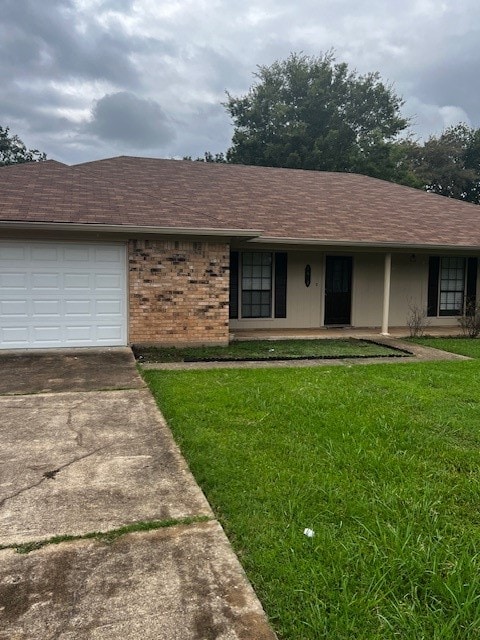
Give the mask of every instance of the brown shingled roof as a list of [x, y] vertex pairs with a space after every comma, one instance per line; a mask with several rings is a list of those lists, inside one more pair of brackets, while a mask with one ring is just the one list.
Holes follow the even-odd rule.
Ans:
[[88, 224], [195, 229], [227, 229], [227, 224], [206, 212], [170, 201], [165, 201], [146, 189], [136, 189], [134, 177], [124, 182], [115, 176], [109, 181], [91, 171], [78, 169], [53, 161], [18, 164], [0, 168], [0, 221], [37, 223], [38, 222]]
[[118, 157], [69, 167], [53, 161], [0, 168], [0, 220], [91, 223], [166, 228], [236, 230], [260, 229], [262, 239], [290, 239], [304, 242], [414, 246], [480, 247], [480, 207], [361, 175], [143, 158]]

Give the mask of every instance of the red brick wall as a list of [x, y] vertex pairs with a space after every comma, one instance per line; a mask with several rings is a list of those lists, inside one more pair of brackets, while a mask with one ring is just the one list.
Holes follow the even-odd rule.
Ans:
[[129, 240], [129, 343], [134, 344], [182, 345], [205, 344], [228, 344], [229, 247], [226, 243], [179, 241], [157, 239]]

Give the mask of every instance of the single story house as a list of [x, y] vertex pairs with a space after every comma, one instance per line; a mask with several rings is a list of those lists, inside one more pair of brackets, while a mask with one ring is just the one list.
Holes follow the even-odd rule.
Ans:
[[247, 329], [306, 329], [330, 326], [374, 327], [386, 334], [391, 326], [405, 326], [412, 305], [427, 310], [432, 325], [457, 325], [457, 317], [465, 312], [466, 301], [478, 295], [478, 258], [480, 251], [480, 207], [360, 175], [129, 157], [119, 157], [70, 166], [54, 161], [0, 167], [0, 349], [141, 344], [226, 344], [231, 332]]

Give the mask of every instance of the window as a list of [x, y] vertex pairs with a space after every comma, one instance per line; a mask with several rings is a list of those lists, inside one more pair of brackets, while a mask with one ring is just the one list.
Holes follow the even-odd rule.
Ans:
[[245, 252], [231, 251], [230, 258], [230, 292], [229, 315], [230, 319], [243, 318], [272, 318], [286, 318], [287, 310], [287, 252]]
[[271, 316], [272, 291], [272, 254], [268, 252], [242, 253], [242, 300], [241, 305], [242, 317], [247, 318], [265, 318]]
[[441, 258], [440, 265], [440, 284], [439, 315], [443, 315], [447, 316], [454, 315], [462, 315], [464, 308], [465, 276], [465, 259], [456, 257], [447, 257]]
[[476, 295], [478, 262], [478, 258], [448, 257], [440, 257], [432, 256], [429, 260], [428, 301], [428, 316], [434, 317], [439, 316], [458, 316], [467, 311], [466, 307], [469, 302], [475, 303]]

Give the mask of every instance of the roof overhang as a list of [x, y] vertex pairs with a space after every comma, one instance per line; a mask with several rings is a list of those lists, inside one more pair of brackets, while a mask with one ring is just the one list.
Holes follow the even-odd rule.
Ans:
[[199, 236], [237, 238], [250, 240], [261, 235], [261, 230], [241, 229], [195, 228], [177, 227], [163, 227], [128, 225], [114, 225], [91, 223], [74, 223], [40, 222], [0, 221], [0, 229], [5, 229], [59, 231], [98, 233], [112, 233], [129, 236], [136, 235], [166, 235]]
[[315, 247], [330, 247], [334, 248], [393, 251], [459, 251], [480, 252], [480, 244], [474, 245], [430, 244], [426, 243], [353, 241], [348, 239], [338, 240], [311, 238], [281, 237], [262, 236], [262, 230], [254, 229], [228, 229], [185, 227], [167, 227], [89, 223], [38, 222], [0, 221], [0, 229], [11, 230], [51, 231], [112, 234], [131, 237], [138, 235], [186, 236], [203, 237], [234, 238], [254, 244], [310, 246]]
[[413, 251], [452, 251], [456, 250], [461, 251], [469, 251], [480, 252], [480, 244], [473, 245], [433, 244], [424, 243], [392, 242], [375, 242], [343, 240], [339, 240], [303, 238], [284, 238], [261, 236], [256, 236], [251, 238], [249, 242], [254, 243], [281, 245], [293, 245], [306, 246], [331, 247], [347, 249], [349, 248], [385, 250], [390, 251], [400, 250]]

